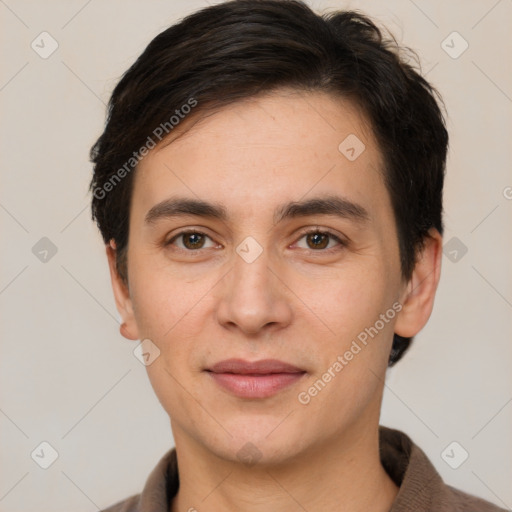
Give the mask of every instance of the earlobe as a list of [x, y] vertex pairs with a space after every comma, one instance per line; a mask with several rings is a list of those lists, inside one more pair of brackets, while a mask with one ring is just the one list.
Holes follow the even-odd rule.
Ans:
[[119, 274], [116, 264], [117, 250], [115, 242], [113, 238], [106, 247], [106, 251], [109, 265], [112, 287], [117, 309], [122, 318], [122, 322], [120, 326], [120, 332], [122, 336], [133, 341], [139, 339], [138, 332], [134, 316], [131, 298], [129, 293], [129, 289], [127, 285]]
[[407, 284], [401, 298], [402, 309], [395, 324], [395, 333], [403, 337], [414, 337], [424, 326], [430, 317], [433, 307], [435, 295], [440, 277], [442, 250], [442, 237], [436, 229], [432, 228], [429, 232], [429, 236], [425, 239], [423, 248], [418, 256], [411, 278]]

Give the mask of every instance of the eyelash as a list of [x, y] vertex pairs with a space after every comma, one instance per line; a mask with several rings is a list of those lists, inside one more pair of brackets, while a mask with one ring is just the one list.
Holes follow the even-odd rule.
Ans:
[[[328, 235], [330, 238], [335, 240], [340, 245], [326, 249], [320, 249], [316, 250], [312, 249], [304, 249], [310, 253], [325, 253], [329, 254], [334, 251], [338, 250], [347, 246], [349, 244], [328, 229], [322, 229], [315, 228], [302, 231], [298, 240], [300, 240], [310, 234], [315, 234]], [[182, 231], [173, 236], [171, 239], [164, 243], [165, 246], [171, 246], [180, 236], [192, 234], [199, 234], [211, 239], [207, 234], [200, 231], [191, 229]], [[188, 249], [183, 249], [179, 247], [175, 249], [190, 253], [197, 253], [203, 250], [209, 249], [210, 248]]]

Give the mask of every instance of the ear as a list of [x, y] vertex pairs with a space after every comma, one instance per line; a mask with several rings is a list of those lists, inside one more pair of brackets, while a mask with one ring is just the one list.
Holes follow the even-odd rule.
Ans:
[[424, 246], [419, 254], [411, 277], [400, 298], [402, 309], [399, 314], [395, 326], [395, 333], [403, 337], [414, 337], [424, 326], [430, 317], [433, 307], [435, 295], [440, 277], [442, 250], [442, 237], [436, 229], [432, 228], [429, 232], [429, 236], [424, 241]]
[[121, 335], [128, 339], [133, 340], [139, 339], [138, 330], [133, 313], [133, 309], [128, 287], [117, 271], [116, 262], [117, 251], [115, 241], [113, 239], [106, 247], [106, 251], [110, 270], [111, 282], [117, 309], [122, 318], [122, 322], [120, 328]]

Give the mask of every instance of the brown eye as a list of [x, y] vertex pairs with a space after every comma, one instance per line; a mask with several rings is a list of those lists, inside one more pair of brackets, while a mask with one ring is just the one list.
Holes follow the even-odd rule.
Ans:
[[189, 249], [197, 249], [201, 248], [204, 244], [204, 236], [198, 233], [189, 233], [183, 235], [183, 242], [185, 246]]
[[317, 233], [311, 233], [306, 236], [306, 239], [309, 247], [313, 249], [325, 249], [329, 243], [329, 234], [321, 233]]
[[[187, 251], [192, 251], [199, 250], [205, 248], [214, 247], [213, 241], [211, 241], [210, 237], [203, 233], [194, 231], [183, 231], [172, 238], [166, 245], [170, 246], [174, 245], [178, 248]], [[211, 244], [208, 246], [205, 245], [209, 239]]]
[[[318, 229], [303, 232], [303, 233], [297, 244], [300, 248], [316, 252], [329, 252], [332, 250], [337, 250], [346, 246], [346, 243], [338, 236], [328, 231], [322, 231]], [[303, 238], [306, 243], [302, 242]]]

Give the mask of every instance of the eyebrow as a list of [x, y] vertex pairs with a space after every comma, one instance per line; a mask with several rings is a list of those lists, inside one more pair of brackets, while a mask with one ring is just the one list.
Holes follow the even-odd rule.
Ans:
[[[370, 219], [369, 213], [364, 207], [345, 198], [334, 195], [328, 195], [299, 201], [289, 202], [276, 208], [274, 215], [274, 224], [290, 219], [316, 215], [330, 215], [360, 222], [364, 222]], [[226, 209], [222, 204], [206, 202], [202, 200], [180, 197], [175, 197], [164, 200], [152, 207], [145, 216], [145, 224], [152, 224], [161, 219], [168, 219], [181, 216], [195, 216], [213, 219], [227, 222], [229, 217]]]
[[287, 219], [317, 215], [330, 215], [357, 221], [368, 221], [370, 217], [368, 211], [362, 206], [342, 197], [333, 195], [326, 196], [295, 202], [290, 202], [276, 209], [274, 216], [274, 223], [276, 224]]

